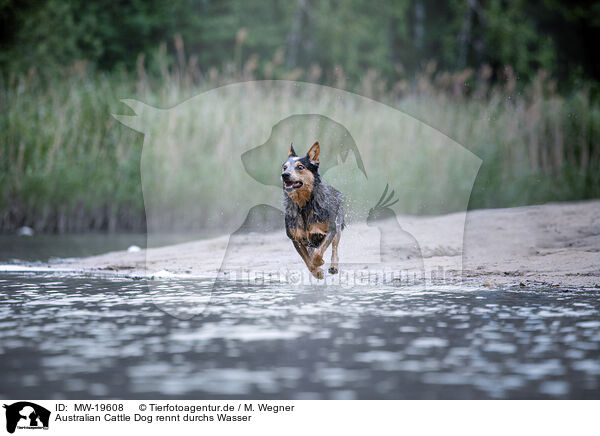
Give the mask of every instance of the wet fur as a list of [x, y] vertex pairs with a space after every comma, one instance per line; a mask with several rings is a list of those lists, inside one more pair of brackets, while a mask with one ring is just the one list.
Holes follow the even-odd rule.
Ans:
[[[286, 192], [284, 182], [284, 194], [285, 226], [287, 235], [313, 275], [318, 278], [323, 278], [323, 273], [320, 267], [323, 263], [322, 257], [327, 248], [332, 244], [332, 262], [328, 272], [334, 274], [338, 272], [338, 256], [337, 249], [342, 231], [345, 226], [343, 208], [343, 195], [333, 187], [323, 183], [318, 172], [318, 143], [315, 144], [304, 158], [297, 158], [291, 147], [287, 170], [285, 166], [283, 175], [287, 172], [289, 180], [297, 180], [302, 181], [303, 185], [291, 192]], [[305, 166], [303, 170], [296, 171], [294, 166], [299, 163]], [[310, 155], [316, 145], [316, 154]]]

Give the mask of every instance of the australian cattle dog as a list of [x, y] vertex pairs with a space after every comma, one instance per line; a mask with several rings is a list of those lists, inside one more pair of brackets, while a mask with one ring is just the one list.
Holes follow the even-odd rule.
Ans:
[[314, 277], [320, 279], [324, 277], [323, 271], [320, 267], [324, 264], [323, 256], [328, 246], [332, 245], [332, 255], [329, 273], [334, 274], [338, 273], [338, 245], [340, 241], [341, 232], [344, 227], [343, 195], [334, 188], [322, 182], [318, 171], [320, 148], [319, 143], [315, 142], [304, 157], [298, 157], [291, 144], [288, 159], [283, 163], [281, 178], [283, 183], [285, 210], [285, 224], [287, 236], [291, 239], [295, 248]]

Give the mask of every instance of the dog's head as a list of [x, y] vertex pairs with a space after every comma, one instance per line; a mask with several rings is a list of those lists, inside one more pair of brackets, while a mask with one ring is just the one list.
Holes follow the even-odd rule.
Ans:
[[320, 177], [318, 172], [320, 148], [319, 142], [315, 142], [304, 157], [298, 157], [294, 149], [292, 144], [289, 151], [287, 160], [283, 163], [281, 177], [284, 192], [295, 202], [302, 207], [310, 197], [313, 189], [316, 184], [320, 183]]

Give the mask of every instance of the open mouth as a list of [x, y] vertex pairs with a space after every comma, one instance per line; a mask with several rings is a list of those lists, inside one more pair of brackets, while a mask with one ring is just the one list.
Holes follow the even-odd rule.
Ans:
[[290, 192], [299, 188], [303, 185], [303, 182], [299, 181], [285, 181], [284, 184], [284, 189], [288, 192]]

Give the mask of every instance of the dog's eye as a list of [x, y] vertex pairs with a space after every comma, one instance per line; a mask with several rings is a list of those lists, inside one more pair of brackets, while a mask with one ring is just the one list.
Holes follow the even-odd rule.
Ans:
[[303, 170], [305, 167], [301, 164], [300, 164], [296, 166], [297, 170]]
[[281, 167], [284, 169], [286, 169], [287, 165], [288, 164], [285, 164]]

